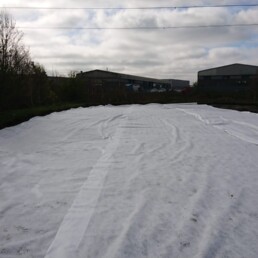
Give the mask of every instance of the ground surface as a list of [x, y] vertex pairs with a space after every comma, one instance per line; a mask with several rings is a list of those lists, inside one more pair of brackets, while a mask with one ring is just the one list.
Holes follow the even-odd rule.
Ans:
[[258, 258], [258, 114], [218, 109], [209, 106], [185, 105], [154, 105], [81, 108], [32, 119], [26, 123], [0, 131], [0, 257], [53, 258], [96, 258], [100, 257], [113, 258], [145, 257], [192, 258], [206, 257]]

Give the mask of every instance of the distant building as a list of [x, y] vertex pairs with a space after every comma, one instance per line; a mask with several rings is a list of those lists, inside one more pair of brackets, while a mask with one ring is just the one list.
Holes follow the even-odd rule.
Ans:
[[153, 78], [143, 77], [132, 75], [112, 72], [108, 71], [100, 70], [94, 70], [86, 72], [81, 72], [76, 75], [76, 78], [83, 80], [88, 83], [92, 86], [101, 87], [105, 87], [108, 91], [108, 89], [112, 90], [115, 88], [123, 88], [129, 91], [140, 92], [160, 92], [171, 91], [171, 83], [163, 80]]
[[204, 92], [226, 92], [231, 93], [243, 92], [248, 91], [253, 84], [258, 75], [258, 66], [248, 65], [235, 63], [237, 64], [233, 64], [214, 68], [203, 70], [198, 72], [198, 89]]
[[172, 90], [174, 91], [181, 92], [189, 88], [190, 86], [190, 81], [186, 80], [170, 79], [166, 79], [162, 80], [162, 81], [170, 83], [171, 87]]

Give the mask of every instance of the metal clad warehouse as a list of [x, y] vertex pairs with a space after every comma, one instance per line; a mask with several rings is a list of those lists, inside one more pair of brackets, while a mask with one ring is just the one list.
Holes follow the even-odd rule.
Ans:
[[94, 71], [82, 72], [77, 74], [77, 78], [84, 80], [94, 86], [102, 86], [106, 88], [111, 89], [115, 87], [124, 87], [128, 90], [137, 91], [152, 91], [154, 88], [163, 91], [171, 90], [171, 84], [162, 80], [151, 78], [137, 76], [107, 71], [99, 70], [92, 70]]
[[233, 64], [214, 68], [203, 70], [198, 72], [198, 85], [199, 89], [203, 91], [226, 92], [244, 92], [249, 90], [254, 84], [257, 79], [258, 75], [258, 66], [248, 65], [235, 63], [237, 64]]

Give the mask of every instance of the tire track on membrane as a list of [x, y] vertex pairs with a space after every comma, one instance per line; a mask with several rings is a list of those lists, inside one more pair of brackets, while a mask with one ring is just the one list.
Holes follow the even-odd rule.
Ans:
[[[231, 216], [238, 210], [242, 202], [244, 192], [241, 189], [240, 193], [234, 193], [234, 199], [230, 192], [230, 180], [219, 171], [227, 171], [222, 165], [218, 167], [218, 163], [216, 159], [212, 159], [206, 163], [195, 163], [200, 165], [194, 168], [198, 173], [193, 173], [187, 177], [185, 177], [185, 184], [192, 187], [198, 186], [194, 191], [191, 196], [189, 195], [186, 203], [183, 207], [184, 211], [180, 219], [174, 229], [175, 234], [174, 235], [167, 244], [167, 246], [171, 245], [166, 254], [168, 258], [171, 252], [174, 251], [176, 257], [221, 257], [220, 251], [225, 243], [226, 240], [231, 237], [229, 233], [233, 224]], [[197, 113], [193, 113], [177, 107], [177, 110], [191, 116], [198, 121], [203, 122], [203, 126], [210, 125], [216, 128], [213, 124], [209, 124], [206, 120]], [[234, 224], [240, 225], [239, 218]], [[218, 202], [222, 199], [224, 200], [223, 205]], [[223, 157], [224, 163], [228, 163], [225, 156], [224, 159]], [[222, 120], [221, 118], [220, 120], [216, 120], [218, 125]], [[220, 207], [218, 212], [216, 207]], [[218, 135], [222, 134], [218, 131]], [[196, 184], [197, 180], [200, 184]]]
[[[124, 194], [133, 189], [131, 205], [122, 222], [119, 218], [115, 220], [117, 224], [122, 225], [114, 240], [110, 243], [105, 251], [105, 255], [95, 256], [98, 257], [138, 257], [147, 257], [151, 254], [153, 255], [149, 257], [158, 257], [158, 253], [156, 247], [152, 247], [148, 242], [154, 241], [154, 245], [165, 246], [165, 248], [171, 244], [164, 241], [159, 241], [159, 239], [165, 239], [168, 231], [163, 232], [162, 222], [170, 224], [171, 216], [171, 212], [159, 212], [157, 209], [171, 204], [165, 203], [171, 199], [172, 188], [176, 186], [177, 182], [177, 178], [181, 172], [177, 170], [173, 170], [174, 164], [183, 159], [183, 152], [192, 148], [191, 142], [184, 138], [178, 125], [172, 121], [168, 112], [163, 119], [159, 117], [160, 110], [156, 113], [150, 115], [147, 107], [143, 107], [138, 114], [142, 117], [141, 133], [137, 132], [133, 133], [132, 130], [139, 126], [135, 122], [126, 127], [131, 130], [131, 138], [139, 140], [138, 144], [132, 149], [132, 154], [139, 155], [132, 160], [134, 164], [138, 163], [135, 169], [129, 174], [123, 177], [119, 185], [123, 185]], [[155, 166], [151, 167], [148, 160], [155, 160]], [[164, 160], [167, 160], [165, 166], [163, 166]], [[149, 234], [149, 240], [145, 237]], [[136, 188], [136, 184], [141, 185]], [[173, 215], [171, 217], [179, 217]], [[127, 255], [123, 256], [124, 252]]]
[[176, 108], [180, 111], [193, 117], [207, 125], [211, 126], [229, 135], [242, 141], [256, 145], [258, 145], [258, 127], [254, 125], [247, 123], [230, 119], [227, 119], [222, 116], [215, 115], [215, 117], [211, 117], [206, 118], [200, 114], [193, 111], [180, 108]]
[[[107, 176], [108, 170], [112, 163], [112, 155], [118, 147], [120, 143], [120, 138], [124, 131], [123, 127], [127, 124], [128, 114], [132, 112], [132, 107], [128, 107], [122, 116], [116, 116], [116, 118], [122, 118], [123, 119], [118, 126], [114, 135], [106, 147], [102, 155], [93, 168], [84, 184], [83, 184], [72, 205], [60, 226], [56, 235], [45, 256], [45, 258], [65, 258], [78, 257], [78, 248], [83, 237], [86, 231], [92, 216], [94, 213], [99, 197], [102, 191], [106, 176]], [[111, 118], [110, 121], [115, 120]]]

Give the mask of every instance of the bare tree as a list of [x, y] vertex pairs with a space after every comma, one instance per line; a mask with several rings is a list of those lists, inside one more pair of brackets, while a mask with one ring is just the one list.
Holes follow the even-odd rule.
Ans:
[[6, 11], [1, 11], [0, 14], [0, 73], [1, 77], [5, 77], [5, 75], [10, 74], [26, 74], [30, 70], [31, 62], [29, 52], [22, 43], [23, 33], [18, 30], [15, 23], [10, 15]]

